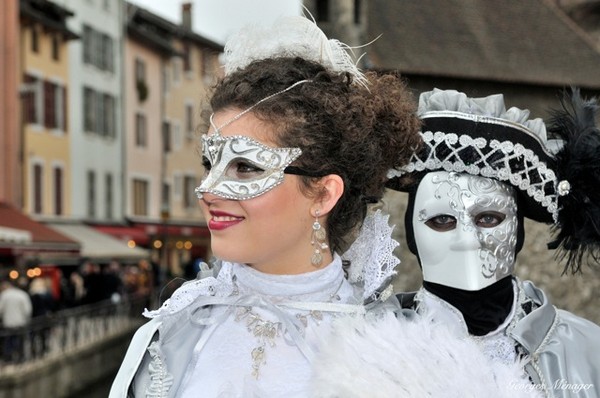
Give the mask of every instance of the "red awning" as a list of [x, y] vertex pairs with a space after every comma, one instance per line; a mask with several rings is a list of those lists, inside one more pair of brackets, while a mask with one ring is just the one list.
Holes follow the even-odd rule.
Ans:
[[210, 237], [210, 232], [206, 226], [178, 224], [172, 221], [167, 224], [148, 222], [135, 222], [134, 226], [145, 233], [149, 237], [154, 237], [163, 235], [167, 235], [173, 237], [177, 236], [186, 237]]
[[119, 226], [95, 225], [94, 228], [101, 232], [112, 236], [124, 241], [128, 241], [131, 240], [135, 241], [136, 245], [147, 245], [150, 241], [148, 234], [144, 231], [138, 228], [126, 226]]
[[69, 257], [78, 255], [80, 250], [80, 244], [66, 236], [50, 228], [43, 224], [32, 219], [13, 206], [0, 202], [0, 227], [29, 232], [31, 238], [28, 242], [0, 241], [0, 247], [4, 253], [9, 253], [16, 256], [30, 256], [54, 258], [59, 258], [65, 255]]

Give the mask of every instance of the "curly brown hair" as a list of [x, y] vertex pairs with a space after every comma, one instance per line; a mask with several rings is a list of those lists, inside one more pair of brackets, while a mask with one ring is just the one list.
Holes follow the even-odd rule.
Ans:
[[[332, 250], [336, 251], [345, 246], [345, 238], [359, 226], [366, 215], [368, 203], [380, 200], [383, 196], [387, 170], [406, 164], [411, 153], [420, 146], [421, 140], [418, 134], [420, 122], [416, 115], [416, 103], [400, 76], [389, 74], [379, 75], [373, 72], [366, 73], [368, 87], [353, 82], [349, 74], [332, 73], [317, 63], [300, 58], [281, 57], [255, 61], [244, 68], [228, 75], [217, 84], [210, 102], [213, 112], [233, 107], [245, 110], [266, 97], [283, 90], [300, 80], [310, 80], [257, 105], [252, 110], [253, 115], [271, 124], [277, 136], [271, 139], [282, 147], [296, 147], [302, 149], [302, 155], [292, 164], [316, 175], [337, 174], [344, 180], [344, 193], [329, 215], [326, 226]], [[301, 191], [307, 195], [319, 195], [315, 188], [316, 177], [301, 177]]]

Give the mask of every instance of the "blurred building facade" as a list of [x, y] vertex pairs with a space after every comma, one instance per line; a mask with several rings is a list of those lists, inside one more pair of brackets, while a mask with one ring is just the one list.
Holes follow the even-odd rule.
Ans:
[[220, 73], [218, 54], [222, 51], [222, 46], [192, 32], [191, 3], [183, 3], [182, 8], [182, 23], [177, 25], [133, 4], [126, 4], [127, 35], [125, 46], [125, 73], [127, 84], [125, 91], [126, 127], [133, 134], [128, 134], [126, 146], [126, 160], [127, 178], [125, 191], [127, 199], [125, 207], [126, 218], [132, 226], [143, 231], [154, 254], [154, 259], [165, 265], [170, 274], [181, 274], [185, 265], [194, 259], [207, 257], [209, 245], [209, 234], [194, 192], [203, 171], [198, 153], [199, 137], [197, 130], [210, 88]]
[[224, 47], [193, 32], [191, 25], [191, 2], [182, 6], [182, 24], [177, 24], [122, 0], [9, 0], [1, 4], [2, 31], [0, 43], [3, 59], [0, 72], [3, 91], [0, 139], [3, 148], [0, 197], [4, 217], [0, 221], [0, 264], [5, 268], [44, 265], [75, 265], [87, 260], [105, 264], [114, 260], [127, 263], [150, 259], [164, 268], [165, 275], [181, 275], [186, 263], [209, 254], [209, 234], [193, 192], [203, 172], [198, 152], [197, 129], [208, 90], [220, 72], [219, 55]]

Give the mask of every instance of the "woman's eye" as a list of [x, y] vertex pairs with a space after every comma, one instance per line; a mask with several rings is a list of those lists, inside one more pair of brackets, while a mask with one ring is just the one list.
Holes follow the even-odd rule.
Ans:
[[265, 171], [249, 163], [245, 162], [237, 162], [236, 165], [236, 172], [241, 174], [248, 173], [259, 173]]
[[242, 159], [232, 161], [227, 168], [226, 175], [230, 178], [241, 181], [246, 180], [251, 180], [256, 178], [263, 174], [264, 170], [256, 166], [250, 162]]
[[427, 226], [436, 231], [443, 232], [451, 230], [456, 227], [456, 218], [452, 216], [443, 214], [444, 215], [439, 215], [431, 218], [425, 222]]
[[487, 228], [492, 228], [497, 226], [503, 222], [506, 217], [506, 215], [502, 213], [496, 212], [486, 212], [478, 214], [475, 218], [475, 224], [480, 227]]

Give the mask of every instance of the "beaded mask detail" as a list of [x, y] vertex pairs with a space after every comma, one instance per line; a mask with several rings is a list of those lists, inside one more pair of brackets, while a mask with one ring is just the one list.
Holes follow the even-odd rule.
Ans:
[[265, 145], [249, 137], [240, 135], [225, 137], [218, 134], [202, 135], [203, 151], [203, 158], [206, 163], [207, 174], [195, 191], [199, 199], [203, 193], [210, 193], [227, 199], [238, 200], [246, 200], [254, 198], [267, 192], [283, 182], [285, 168], [301, 155], [302, 151], [298, 148], [273, 148]]

